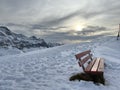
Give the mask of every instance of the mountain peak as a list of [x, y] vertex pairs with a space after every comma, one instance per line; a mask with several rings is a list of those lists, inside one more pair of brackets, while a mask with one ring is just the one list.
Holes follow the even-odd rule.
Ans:
[[4, 26], [0, 26], [0, 31], [1, 31], [8, 35], [11, 35], [12, 33], [8, 28]]

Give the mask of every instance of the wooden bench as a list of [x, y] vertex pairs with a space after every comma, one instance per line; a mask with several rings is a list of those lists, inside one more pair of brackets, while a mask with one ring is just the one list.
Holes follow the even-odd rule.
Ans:
[[104, 72], [104, 59], [102, 58], [95, 58], [93, 59], [92, 57], [91, 50], [86, 50], [88, 51], [85, 51], [81, 53], [75, 55], [75, 56], [78, 61], [79, 66], [83, 68], [83, 71], [86, 73], [95, 75], [96, 74], [103, 74]]

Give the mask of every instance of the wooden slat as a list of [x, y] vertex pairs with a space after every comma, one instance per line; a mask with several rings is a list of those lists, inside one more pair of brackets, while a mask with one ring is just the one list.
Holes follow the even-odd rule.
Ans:
[[96, 60], [97, 59], [93, 59], [90, 63], [90, 65], [89, 63], [85, 70], [85, 72], [90, 72], [90, 71]]
[[102, 58], [100, 58], [100, 61], [99, 66], [97, 71], [99, 72], [103, 72], [104, 70], [104, 59]]
[[88, 50], [86, 51], [85, 51], [81, 53], [75, 55], [76, 59], [78, 59], [84, 56], [85, 55], [90, 53], [92, 51]]
[[79, 66], [81, 67], [82, 66], [80, 62], [78, 62]]
[[96, 72], [98, 68], [100, 60], [100, 58], [97, 58], [96, 61], [93, 66], [91, 70], [91, 72]]
[[84, 63], [90, 59], [91, 59], [91, 58], [90, 54], [89, 56], [87, 56], [81, 60], [81, 65], [85, 64]]

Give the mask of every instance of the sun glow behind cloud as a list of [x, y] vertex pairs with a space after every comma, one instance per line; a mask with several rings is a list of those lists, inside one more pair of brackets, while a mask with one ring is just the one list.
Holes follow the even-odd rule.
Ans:
[[79, 22], [73, 24], [72, 27], [74, 31], [82, 31], [84, 27], [85, 28], [87, 25], [86, 24], [87, 22], [85, 20], [83, 24], [81, 20], [81, 23]]
[[78, 25], [76, 27], [75, 25], [75, 30], [78, 31], [82, 31], [82, 26]]

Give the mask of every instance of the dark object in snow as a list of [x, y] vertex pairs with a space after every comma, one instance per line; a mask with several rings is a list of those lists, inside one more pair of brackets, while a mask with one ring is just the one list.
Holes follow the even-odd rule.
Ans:
[[78, 80], [81, 81], [79, 80], [92, 81], [93, 80], [88, 74], [84, 73], [80, 73], [76, 74], [70, 77], [69, 80], [72, 81]]
[[[102, 79], [100, 79], [100, 77], [98, 75], [90, 75], [85, 73], [79, 73], [74, 75], [69, 78], [70, 81], [75, 81], [76, 80], [80, 81], [80, 80], [84, 80], [84, 81], [91, 81], [97, 85], [99, 85], [100, 82], [102, 84], [105, 85], [105, 80], [104, 77], [101, 77]], [[103, 79], [103, 80], [102, 80]]]
[[120, 23], [119, 25], [119, 29], [117, 37], [117, 41], [118, 39], [120, 35], [119, 36], [120, 32]]
[[[101, 83], [101, 81], [104, 82], [104, 75], [103, 77], [104, 71], [104, 59], [102, 58], [95, 58], [93, 59], [92, 57], [91, 50], [86, 50], [88, 51], [85, 51], [75, 55], [77, 60], [78, 60], [78, 63], [81, 68], [82, 66], [83, 71], [87, 74], [94, 77], [94, 78], [98, 78], [97, 79], [97, 82], [99, 79]], [[96, 79], [93, 79], [95, 80], [96, 80]]]

